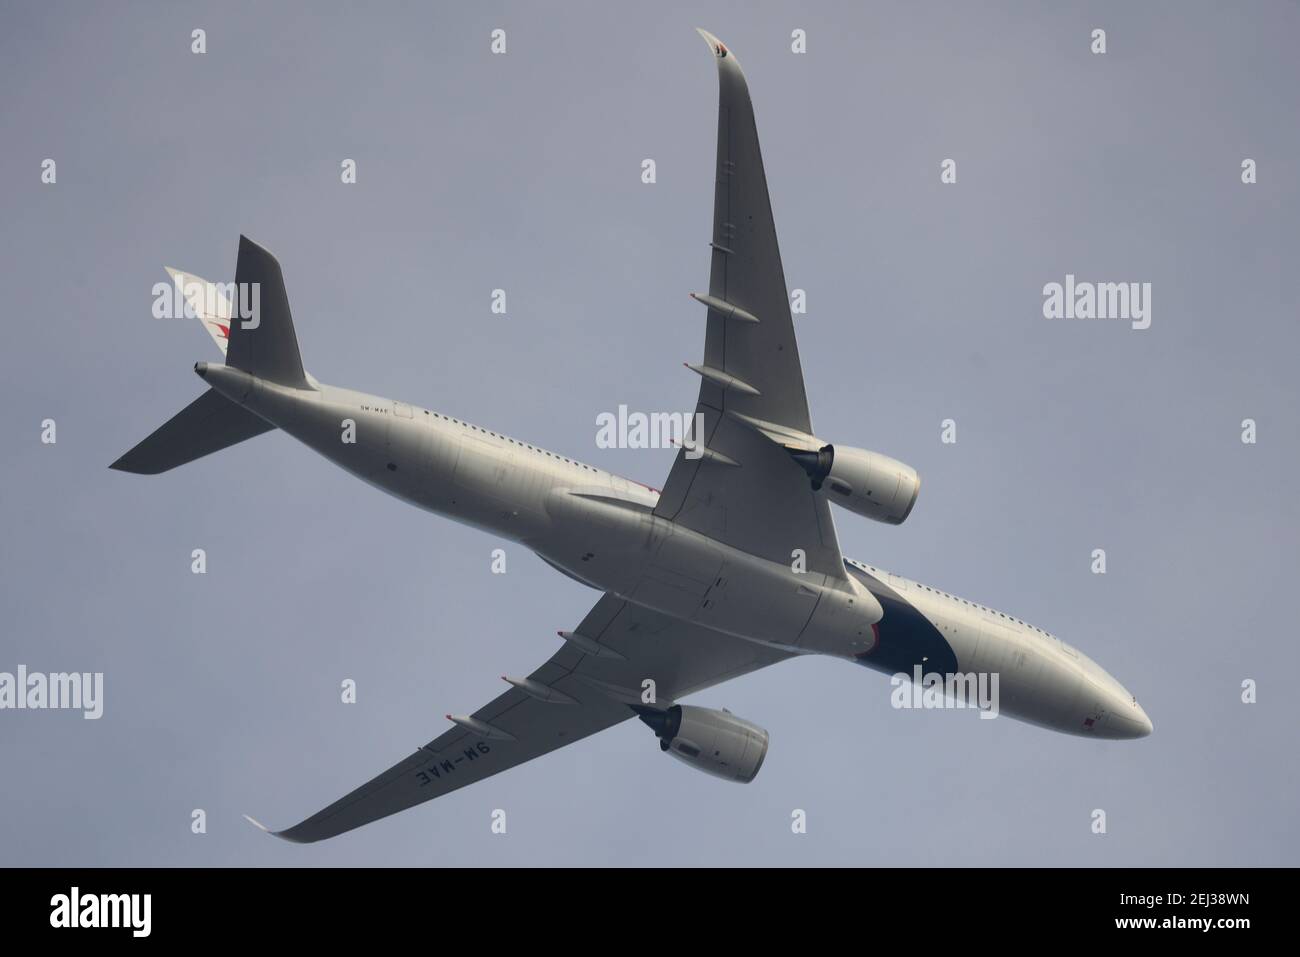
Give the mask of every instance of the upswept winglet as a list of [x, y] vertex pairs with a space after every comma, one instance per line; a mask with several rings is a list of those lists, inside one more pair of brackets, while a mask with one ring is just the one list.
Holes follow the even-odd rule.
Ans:
[[697, 31], [718, 58], [725, 58], [729, 53], [725, 45], [714, 35], [710, 32], [697, 26]]

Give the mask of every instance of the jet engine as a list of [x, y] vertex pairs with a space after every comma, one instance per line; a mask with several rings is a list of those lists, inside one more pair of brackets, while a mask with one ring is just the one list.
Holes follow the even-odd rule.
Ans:
[[790, 454], [809, 475], [814, 491], [826, 486], [829, 500], [851, 511], [876, 521], [897, 525], [902, 523], [910, 514], [919, 493], [920, 477], [910, 466], [882, 454], [852, 447], [838, 447], [828, 444], [815, 451], [790, 449]]
[[698, 770], [729, 780], [747, 783], [753, 780], [761, 767], [770, 741], [767, 731], [726, 711], [690, 706], [675, 705], [666, 709], [635, 707], [640, 719], [654, 730], [660, 741], [660, 749]]

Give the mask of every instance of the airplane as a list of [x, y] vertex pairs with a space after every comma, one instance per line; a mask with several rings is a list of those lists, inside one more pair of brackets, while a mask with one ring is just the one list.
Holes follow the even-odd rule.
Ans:
[[359, 478], [415, 506], [516, 541], [601, 596], [545, 663], [527, 676], [504, 676], [510, 688], [471, 715], [448, 714], [452, 727], [367, 783], [277, 836], [301, 844], [330, 838], [478, 781], [635, 717], [651, 728], [662, 750], [695, 769], [738, 783], [754, 780], [768, 751], [768, 731], [727, 711], [679, 702], [693, 693], [801, 654], [829, 655], [889, 674], [997, 674], [1000, 712], [1052, 730], [1108, 740], [1146, 737], [1153, 725], [1133, 694], [1081, 651], [1016, 618], [841, 555], [830, 505], [884, 524], [902, 525], [917, 501], [921, 481], [915, 469], [880, 453], [824, 441], [813, 431], [748, 84], [731, 49], [701, 29], [716, 63], [720, 94], [709, 292], [692, 294], [707, 316], [703, 360], [688, 366], [701, 377], [696, 408], [705, 427], [680, 448], [661, 491], [446, 414], [320, 382], [304, 370], [279, 263], [267, 250], [241, 235], [234, 288], [258, 290], [252, 315], [233, 308], [216, 285], [169, 270], [225, 356], [225, 364], [198, 362], [194, 369], [210, 389], [110, 466], [129, 473], [158, 474], [273, 429], [284, 431]]

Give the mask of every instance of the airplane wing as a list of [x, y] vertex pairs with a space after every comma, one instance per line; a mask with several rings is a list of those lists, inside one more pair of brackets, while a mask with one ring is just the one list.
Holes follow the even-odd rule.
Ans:
[[565, 645], [526, 679], [507, 678], [513, 687], [470, 716], [449, 717], [458, 724], [401, 762], [296, 826], [274, 834], [299, 844], [322, 840], [448, 793], [579, 740], [634, 716], [630, 703], [642, 704], [642, 681], [654, 679], [657, 706], [668, 708], [676, 698], [784, 659], [791, 655], [666, 617], [607, 594], [600, 599]]
[[805, 552], [808, 571], [843, 579], [846, 575], [827, 499], [813, 491], [808, 477], [783, 446], [800, 444], [815, 450], [809, 411], [752, 105], [744, 75], [730, 50], [715, 37], [701, 30], [716, 59], [720, 83], [717, 160], [709, 293], [692, 295], [708, 309], [703, 364], [688, 366], [702, 376], [696, 412], [703, 417], [703, 434], [692, 437], [702, 455], [679, 451], [655, 512], [754, 555], [788, 564], [796, 548]]

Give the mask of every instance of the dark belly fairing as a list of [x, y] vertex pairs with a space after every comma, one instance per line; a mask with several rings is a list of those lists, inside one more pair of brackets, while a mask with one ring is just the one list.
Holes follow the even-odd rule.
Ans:
[[925, 673], [953, 674], [958, 672], [958, 660], [954, 651], [935, 624], [896, 591], [865, 571], [846, 563], [847, 570], [876, 597], [884, 611], [884, 616], [877, 625], [877, 643], [871, 651], [855, 656], [855, 660], [866, 666], [888, 674], [905, 673], [911, 676], [914, 667], [919, 665]]

